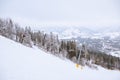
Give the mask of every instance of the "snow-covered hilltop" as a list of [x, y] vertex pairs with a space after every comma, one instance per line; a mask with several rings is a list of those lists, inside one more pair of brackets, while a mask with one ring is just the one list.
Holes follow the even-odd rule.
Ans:
[[120, 72], [119, 71], [109, 70], [104, 69], [100, 67], [98, 67], [98, 70], [92, 70], [91, 68], [85, 67], [84, 66], [82, 70], [79, 68], [77, 69], [74, 64], [67, 60], [62, 60], [41, 50], [35, 47], [33, 48], [26, 47], [18, 43], [8, 39], [1, 36], [0, 37], [0, 80], [42, 80], [79, 80], [95, 80], [99, 79], [106, 80], [119, 80], [120, 78], [119, 73], [120, 75]]

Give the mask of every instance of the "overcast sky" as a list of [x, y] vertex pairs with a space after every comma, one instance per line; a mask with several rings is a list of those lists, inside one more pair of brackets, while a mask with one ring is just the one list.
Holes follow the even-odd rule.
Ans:
[[60, 24], [73, 25], [92, 26], [97, 26], [95, 25], [103, 26], [108, 25], [106, 26], [113, 25], [119, 25], [120, 23], [120, 0], [0, 0], [0, 17], [4, 18], [9, 17], [17, 21], [20, 21], [24, 23], [48, 24]]

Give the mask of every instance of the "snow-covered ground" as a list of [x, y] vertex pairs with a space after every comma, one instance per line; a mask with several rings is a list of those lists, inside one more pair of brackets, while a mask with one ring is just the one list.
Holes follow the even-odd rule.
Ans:
[[109, 54], [113, 56], [120, 57], [120, 51], [112, 51], [107, 54]]
[[76, 68], [74, 63], [71, 62], [67, 60], [62, 60], [50, 54], [46, 53], [43, 51], [34, 47], [35, 48], [32, 48], [26, 47], [22, 45], [11, 40], [5, 38], [1, 36], [0, 37], [0, 80], [120, 80], [120, 71], [111, 70], [107, 70], [100, 67], [98, 67], [98, 70], [93, 70], [87, 67], [85, 67], [81, 70], [80, 68]]

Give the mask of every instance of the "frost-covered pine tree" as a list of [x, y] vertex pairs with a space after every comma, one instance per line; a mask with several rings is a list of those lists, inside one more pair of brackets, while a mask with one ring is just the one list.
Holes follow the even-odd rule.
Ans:
[[32, 47], [31, 40], [31, 34], [30, 36], [31, 31], [30, 33], [31, 29], [26, 27], [25, 30], [25, 31], [22, 36], [23, 38], [23, 44], [28, 46]]
[[4, 34], [4, 30], [3, 32], [4, 28], [4, 24], [3, 20], [0, 19], [0, 35], [3, 35]]

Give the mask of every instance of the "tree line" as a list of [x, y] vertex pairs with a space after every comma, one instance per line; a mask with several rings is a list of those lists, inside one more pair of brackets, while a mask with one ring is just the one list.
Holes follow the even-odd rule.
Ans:
[[104, 52], [97, 51], [90, 49], [88, 49], [86, 44], [81, 44], [80, 46], [78, 42], [74, 40], [62, 40], [57, 37], [59, 36], [52, 33], [52, 32], [48, 34], [43, 31], [34, 31], [29, 27], [21, 28], [18, 24], [14, 23], [11, 19], [0, 19], [0, 35], [1, 35], [8, 38], [20, 43], [26, 46], [30, 47], [37, 46], [39, 48], [43, 49], [48, 52], [56, 56], [58, 56], [62, 58], [66, 58], [74, 62], [75, 63], [79, 64], [83, 66], [87, 65], [88, 66], [92, 68], [96, 68], [95, 64], [103, 67], [108, 69], [115, 70], [115, 69], [120, 70], [120, 58], [118, 57], [117, 57], [103, 53]]

